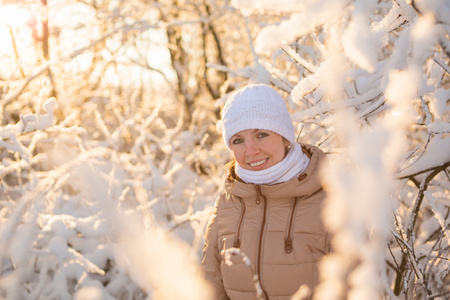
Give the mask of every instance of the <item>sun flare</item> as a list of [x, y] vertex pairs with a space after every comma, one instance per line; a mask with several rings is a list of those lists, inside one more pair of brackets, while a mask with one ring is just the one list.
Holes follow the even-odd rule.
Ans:
[[15, 28], [19, 28], [25, 26], [30, 19], [31, 15], [30, 11], [18, 5], [11, 4], [7, 5], [0, 4], [0, 26], [10, 26]]
[[31, 10], [27, 7], [17, 4], [4, 4], [0, 2], [0, 27], [0, 55], [11, 55], [15, 52], [14, 48], [19, 47], [25, 49], [29, 45], [33, 43], [32, 31], [36, 24], [36, 19]]

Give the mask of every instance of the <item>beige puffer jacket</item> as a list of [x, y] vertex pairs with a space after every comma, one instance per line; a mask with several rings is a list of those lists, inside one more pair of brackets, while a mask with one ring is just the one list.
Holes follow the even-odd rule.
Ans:
[[[303, 283], [314, 289], [318, 281], [318, 262], [329, 250], [328, 236], [319, 216], [325, 193], [321, 186], [318, 171], [319, 165], [327, 161], [325, 154], [317, 148], [309, 145], [302, 145], [303, 151], [311, 157], [309, 167], [300, 176], [287, 182], [274, 185], [261, 185], [247, 184], [235, 179], [228, 179], [225, 184], [225, 190], [217, 199], [214, 212], [207, 226], [203, 253], [202, 268], [207, 279], [214, 286], [216, 293], [215, 299], [247, 300], [256, 298], [256, 290], [252, 274], [257, 274], [260, 279], [264, 297], [270, 299], [289, 299]], [[231, 255], [231, 265], [224, 263], [224, 251], [232, 247], [239, 248], [250, 260], [252, 266], [247, 266], [240, 255]]]

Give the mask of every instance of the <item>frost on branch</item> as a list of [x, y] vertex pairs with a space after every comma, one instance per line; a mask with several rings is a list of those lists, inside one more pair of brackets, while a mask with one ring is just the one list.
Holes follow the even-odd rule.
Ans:
[[[0, 248], [0, 297], [16, 299], [79, 299], [99, 297], [103, 299], [149, 299], [208, 299], [209, 287], [202, 281], [197, 267], [204, 229], [211, 209], [205, 204], [214, 200], [219, 182], [216, 174], [216, 161], [225, 162], [224, 148], [218, 146], [216, 151], [208, 152], [214, 130], [209, 129], [211, 114], [207, 110], [199, 109], [193, 112], [195, 129], [186, 128], [177, 108], [163, 104], [165, 99], [146, 109], [144, 113], [125, 116], [118, 106], [113, 107], [112, 114], [99, 104], [81, 123], [80, 114], [92, 108], [87, 102], [81, 111], [74, 110], [61, 118], [54, 98], [49, 98], [36, 113], [22, 115], [17, 123], [1, 127], [1, 180], [0, 241], [5, 247]], [[130, 224], [132, 218], [138, 220], [135, 225]], [[202, 175], [210, 173], [211, 178]]]
[[253, 269], [249, 257], [238, 248], [229, 248], [223, 251], [222, 251], [221, 255], [223, 256], [225, 264], [229, 266], [231, 266], [239, 259], [243, 261], [253, 275], [254, 284], [256, 292], [256, 296], [258, 300], [262, 300], [264, 299], [263, 292], [258, 275], [253, 273]]

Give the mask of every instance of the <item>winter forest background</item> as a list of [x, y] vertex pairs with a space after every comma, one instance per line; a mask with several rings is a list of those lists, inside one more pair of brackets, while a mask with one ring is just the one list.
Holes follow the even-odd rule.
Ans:
[[[266, 83], [279, 90], [288, 104], [300, 141], [318, 146], [329, 155], [331, 164], [323, 173], [329, 193], [324, 218], [334, 235], [333, 252], [321, 265], [321, 283], [315, 299], [449, 299], [450, 127], [450, 1], [444, 0], [145, 0], [1, 0], [0, 9], [0, 299], [212, 299], [198, 272], [205, 226], [222, 183], [225, 163], [231, 158], [217, 129], [221, 106], [230, 92], [249, 83]], [[305, 299], [305, 289], [300, 289], [294, 299]]]

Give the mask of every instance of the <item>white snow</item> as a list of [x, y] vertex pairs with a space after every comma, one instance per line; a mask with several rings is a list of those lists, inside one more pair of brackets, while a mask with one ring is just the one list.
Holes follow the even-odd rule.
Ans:
[[426, 149], [424, 154], [417, 158], [411, 166], [402, 171], [397, 174], [400, 177], [404, 177], [424, 171], [437, 167], [442, 166], [446, 163], [450, 161], [450, 137], [442, 139], [433, 139], [428, 145]]
[[[35, 91], [30, 81], [25, 93], [14, 102], [8, 102], [24, 81], [14, 82], [20, 69], [8, 82], [2, 79], [0, 141], [0, 299], [185, 299], [212, 300], [210, 288], [200, 276], [199, 264], [205, 226], [223, 181], [224, 165], [231, 157], [218, 132], [215, 113], [228, 97], [228, 91], [250, 83], [264, 83], [274, 86], [286, 98], [300, 141], [317, 145], [328, 154], [330, 165], [322, 170], [328, 196], [323, 217], [332, 234], [333, 252], [321, 262], [321, 280], [315, 300], [352, 299], [399, 299], [406, 293], [437, 294], [445, 290], [450, 267], [448, 256], [449, 195], [448, 167], [427, 183], [423, 179], [450, 161], [450, 101], [448, 51], [450, 4], [445, 0], [413, 1], [422, 13], [418, 14], [409, 1], [317, 0], [300, 1], [233, 0], [222, 6], [207, 1], [216, 12], [224, 11], [242, 22], [245, 39], [233, 40], [227, 21], [211, 16], [218, 30], [228, 33], [222, 49], [231, 55], [228, 66], [209, 62], [208, 68], [228, 73], [228, 80], [220, 89], [221, 97], [214, 102], [207, 96], [196, 99], [190, 124], [182, 121], [184, 110], [171, 87], [158, 86], [140, 95], [120, 98], [111, 90], [104, 94], [87, 95], [79, 88], [78, 77], [71, 78], [75, 90], [61, 91], [64, 96], [50, 97], [50, 82], [47, 78]], [[99, 38], [98, 29], [91, 33], [83, 27], [81, 36], [72, 37], [69, 28], [60, 27], [61, 43], [70, 46]], [[86, 69], [91, 52], [67, 63], [63, 60], [57, 63], [71, 76], [73, 69]], [[405, 251], [408, 269], [402, 275], [399, 296], [393, 294], [397, 271], [385, 263], [399, 264]], [[77, 7], [70, 25], [81, 26], [76, 16], [89, 16], [91, 28], [99, 28], [92, 8]], [[58, 25], [69, 8], [56, 1], [49, 9]], [[101, 57], [112, 62], [130, 58], [120, 52], [103, 51]], [[120, 46], [129, 36], [126, 28], [120, 35], [124, 40], [108, 40], [108, 47]], [[247, 265], [251, 265], [247, 257], [237, 249], [229, 249], [225, 263], [231, 263], [231, 253], [239, 254]], [[178, 26], [208, 21], [202, 20], [168, 20]], [[302, 286], [293, 299], [308, 297], [310, 291]], [[193, 68], [204, 63], [201, 50], [198, 60], [188, 65]], [[118, 19], [126, 12], [118, 9], [111, 12]], [[52, 56], [64, 50], [54, 43]], [[53, 77], [57, 89], [63, 80]], [[30, 68], [27, 57], [20, 66]], [[255, 285], [260, 293], [259, 279], [255, 276]], [[143, 42], [139, 37], [132, 35], [137, 44]], [[433, 275], [425, 281], [425, 270]], [[129, 1], [121, 9], [135, 2]], [[151, 86], [155, 82], [143, 80]]]
[[343, 12], [343, 10], [348, 1], [342, 0], [329, 1], [324, 0], [320, 1], [314, 1], [306, 9], [299, 13], [293, 13], [289, 19], [283, 21], [279, 24], [266, 27], [260, 32], [256, 40], [256, 51], [262, 53], [267, 52], [271, 52], [281, 46], [284, 41], [291, 41], [297, 37], [313, 32], [316, 27], [325, 23], [330, 20], [335, 20], [339, 18]]

